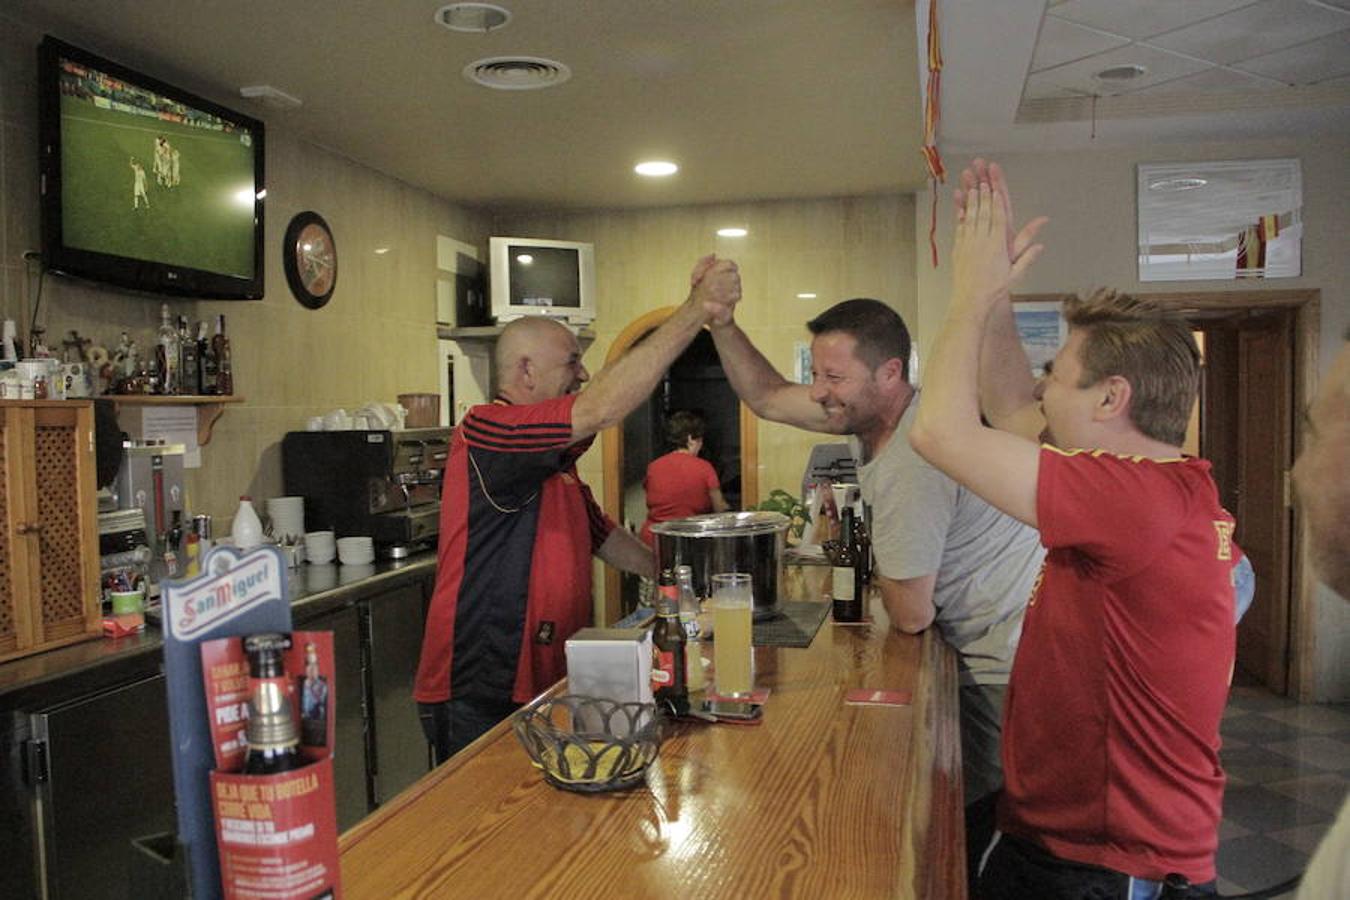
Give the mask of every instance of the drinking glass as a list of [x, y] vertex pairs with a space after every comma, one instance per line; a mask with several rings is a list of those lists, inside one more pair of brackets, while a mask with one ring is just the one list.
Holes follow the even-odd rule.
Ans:
[[709, 602], [713, 612], [715, 688], [717, 694], [724, 697], [747, 697], [753, 691], [753, 661], [751, 648], [753, 599], [750, 573], [719, 573], [711, 576], [712, 592]]

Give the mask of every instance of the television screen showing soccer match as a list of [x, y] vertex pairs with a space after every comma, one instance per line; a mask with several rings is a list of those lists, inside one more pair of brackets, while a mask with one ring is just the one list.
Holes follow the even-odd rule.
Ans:
[[[227, 283], [239, 279], [260, 285], [261, 123], [203, 101], [185, 102], [193, 96], [113, 64], [97, 65], [98, 58], [48, 39], [53, 45], [59, 126], [57, 158], [50, 160], [47, 192], [55, 188], [53, 218], [60, 223], [55, 239], [63, 270], [152, 290], [210, 295], [223, 279], [227, 284], [221, 296], [233, 294]], [[43, 97], [51, 117], [52, 97]]]

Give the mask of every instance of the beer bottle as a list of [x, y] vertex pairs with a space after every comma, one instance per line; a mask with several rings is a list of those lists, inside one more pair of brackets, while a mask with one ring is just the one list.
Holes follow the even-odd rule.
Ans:
[[862, 599], [856, 582], [858, 565], [853, 537], [853, 510], [846, 506], [842, 512], [842, 526], [835, 556], [832, 562], [832, 613], [836, 622], [862, 622]]
[[243, 772], [252, 775], [269, 775], [301, 767], [304, 763], [298, 752], [299, 734], [287, 688], [287, 682], [282, 655], [289, 645], [289, 636], [278, 633], [263, 633], [244, 637], [243, 645], [249, 661], [250, 691], [246, 737], [248, 745]]
[[662, 569], [659, 582], [657, 605], [657, 618], [652, 637], [654, 654], [652, 677], [654, 697], [659, 708], [677, 715], [687, 714], [689, 708], [687, 680], [686, 635], [679, 619], [678, 596], [673, 573], [670, 569]]

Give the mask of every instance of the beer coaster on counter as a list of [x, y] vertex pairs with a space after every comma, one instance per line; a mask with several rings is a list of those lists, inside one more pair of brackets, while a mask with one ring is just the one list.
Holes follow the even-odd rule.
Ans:
[[725, 697], [719, 694], [711, 688], [706, 691], [705, 697], [708, 701], [745, 702], [762, 705], [767, 699], [771, 691], [767, 687], [755, 688], [748, 696]]
[[905, 706], [910, 704], [912, 696], [910, 691], [861, 688], [850, 690], [845, 694], [844, 701], [846, 705], [883, 706]]

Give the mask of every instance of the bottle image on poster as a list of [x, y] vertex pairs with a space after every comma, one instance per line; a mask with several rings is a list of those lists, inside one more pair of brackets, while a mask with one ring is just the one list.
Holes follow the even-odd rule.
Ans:
[[321, 673], [316, 645], [309, 643], [305, 649], [305, 668], [301, 686], [301, 743], [306, 746], [315, 747], [325, 746], [327, 742], [327, 715], [329, 690], [328, 679]]

